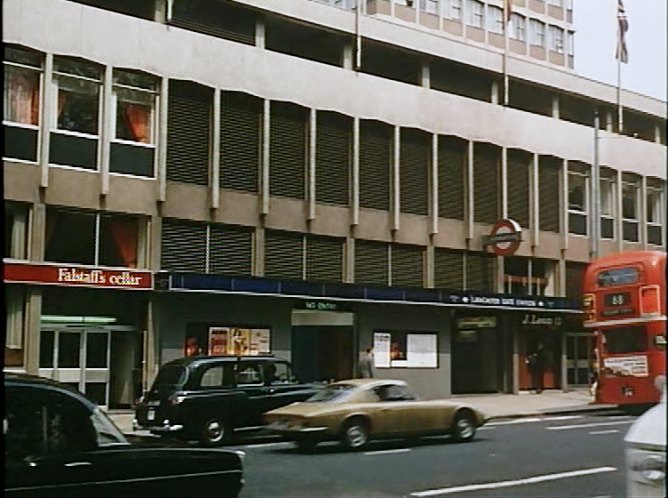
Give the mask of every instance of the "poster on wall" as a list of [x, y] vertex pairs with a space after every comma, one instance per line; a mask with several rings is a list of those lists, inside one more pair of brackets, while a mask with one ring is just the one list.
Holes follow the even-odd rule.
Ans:
[[437, 368], [437, 334], [407, 334], [407, 366], [421, 368]]
[[377, 332], [374, 335], [374, 366], [377, 368], [386, 368], [390, 367], [390, 342], [391, 336], [389, 333]]
[[374, 333], [374, 366], [378, 368], [438, 368], [437, 334], [423, 333], [411, 333], [404, 331], [379, 331]]
[[270, 329], [254, 329], [239, 327], [209, 327], [208, 355], [223, 355], [252, 356], [270, 353]]

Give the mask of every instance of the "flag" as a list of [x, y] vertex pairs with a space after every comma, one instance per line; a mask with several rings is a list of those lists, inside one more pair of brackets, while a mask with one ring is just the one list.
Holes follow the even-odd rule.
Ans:
[[622, 63], [628, 63], [628, 52], [626, 44], [625, 35], [628, 30], [629, 25], [622, 0], [618, 0], [617, 15], [618, 26], [617, 33], [617, 45], [615, 58], [619, 60]]
[[512, 11], [512, 0], [504, 0], [505, 21], [506, 25], [510, 22]]

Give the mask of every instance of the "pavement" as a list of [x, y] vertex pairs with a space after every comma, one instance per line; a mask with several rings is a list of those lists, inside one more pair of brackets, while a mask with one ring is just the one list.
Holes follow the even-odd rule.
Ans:
[[[450, 400], [467, 403], [480, 410], [490, 419], [527, 417], [590, 412], [615, 409], [616, 405], [595, 404], [588, 388], [574, 388], [566, 392], [559, 390], [546, 390], [539, 394], [522, 391], [517, 394], [503, 394], [453, 395]], [[132, 425], [134, 414], [132, 410], [109, 410], [108, 415], [125, 434], [138, 437], [151, 435], [146, 430], [134, 431]]]

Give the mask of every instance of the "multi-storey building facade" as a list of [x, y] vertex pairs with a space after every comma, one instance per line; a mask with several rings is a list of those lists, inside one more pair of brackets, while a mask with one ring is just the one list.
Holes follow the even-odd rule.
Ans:
[[[504, 36], [501, 0], [388, 1], [347, 1], [209, 0], [129, 1], [7, 0], [3, 3], [5, 91], [4, 132], [5, 280], [7, 315], [5, 367], [50, 376], [75, 384], [105, 406], [129, 406], [163, 362], [192, 351], [244, 354], [269, 353], [291, 359], [302, 377], [320, 380], [353, 376], [359, 351], [375, 345], [376, 375], [409, 379], [428, 397], [467, 392], [512, 392], [529, 386], [523, 355], [541, 339], [552, 353], [547, 386], [561, 389], [587, 382], [589, 338], [581, 328], [579, 283], [585, 264], [598, 254], [638, 248], [665, 249], [666, 159], [666, 102], [623, 91], [623, 130], [618, 130], [616, 88], [573, 74], [572, 7], [568, 1], [514, 0], [509, 32]], [[521, 226], [522, 241], [514, 254], [496, 255], [485, 241], [497, 222], [509, 218]]]

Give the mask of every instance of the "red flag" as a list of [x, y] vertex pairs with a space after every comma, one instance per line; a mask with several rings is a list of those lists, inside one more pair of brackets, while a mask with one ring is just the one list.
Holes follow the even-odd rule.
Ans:
[[622, 0], [618, 0], [617, 17], [618, 24], [617, 35], [617, 45], [615, 57], [617, 59], [622, 63], [628, 63], [629, 58], [626, 44], [625, 35], [628, 30], [629, 26]]

